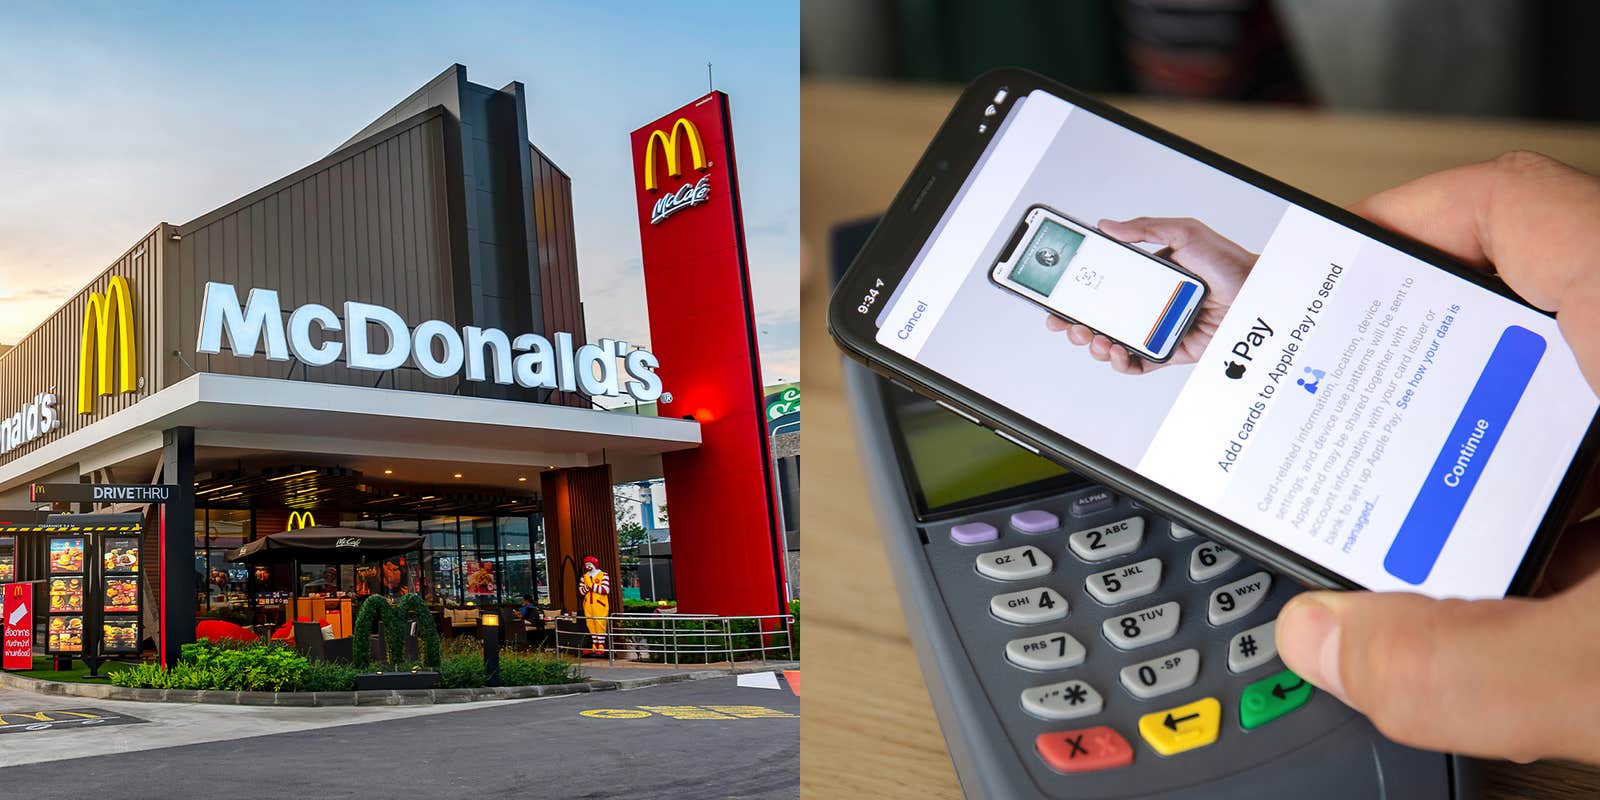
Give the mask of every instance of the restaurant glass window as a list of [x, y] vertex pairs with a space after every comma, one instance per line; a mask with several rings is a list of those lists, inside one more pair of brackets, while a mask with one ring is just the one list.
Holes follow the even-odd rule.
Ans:
[[476, 605], [494, 604], [499, 601], [500, 585], [500, 576], [503, 566], [498, 562], [493, 517], [461, 517], [459, 524], [463, 564], [462, 568], [465, 600]]
[[545, 533], [541, 513], [535, 513], [528, 517], [530, 528], [530, 547], [533, 559], [533, 578], [537, 591], [533, 594], [540, 603], [549, 603], [548, 557], [547, 557]]
[[527, 594], [539, 598], [534, 580], [534, 560], [528, 517], [513, 517], [501, 517], [496, 520], [501, 551], [503, 594], [506, 600], [515, 604], [520, 603], [522, 595]]
[[246, 566], [227, 562], [225, 556], [228, 551], [241, 546], [251, 537], [252, 515], [249, 510], [201, 508], [195, 511], [194, 560], [197, 609], [210, 616], [230, 618], [243, 618], [249, 605], [252, 590], [250, 569]]
[[457, 531], [457, 521], [454, 516], [425, 518], [421, 522], [419, 530], [424, 534], [424, 554], [427, 600], [432, 603], [459, 604], [463, 602], [463, 587], [462, 560]]

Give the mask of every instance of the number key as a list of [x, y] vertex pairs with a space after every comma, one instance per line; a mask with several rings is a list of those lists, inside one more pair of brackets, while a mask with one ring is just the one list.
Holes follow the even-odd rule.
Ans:
[[1208, 610], [1208, 622], [1214, 626], [1221, 626], [1239, 619], [1249, 614], [1261, 605], [1270, 590], [1272, 582], [1271, 576], [1266, 571], [1259, 571], [1244, 578], [1216, 588], [1211, 594]]
[[1158, 558], [1151, 558], [1108, 571], [1092, 574], [1085, 579], [1085, 588], [1094, 599], [1103, 604], [1110, 605], [1145, 596], [1155, 591], [1159, 587], [1162, 571], [1162, 561]]
[[1199, 654], [1197, 649], [1191, 648], [1131, 665], [1120, 670], [1120, 679], [1125, 688], [1137, 698], [1146, 700], [1191, 686], [1197, 680], [1199, 665]]
[[979, 573], [989, 578], [1004, 581], [1012, 581], [1038, 578], [1050, 573], [1052, 566], [1052, 559], [1038, 548], [1030, 545], [980, 554], [976, 559], [976, 568]]
[[1207, 542], [1197, 546], [1192, 552], [1189, 567], [1189, 574], [1192, 581], [1199, 582], [1207, 581], [1221, 575], [1241, 560], [1240, 556], [1225, 546], [1214, 542]]
[[1134, 552], [1141, 545], [1145, 523], [1143, 517], [1131, 517], [1113, 523], [1072, 533], [1068, 540], [1070, 549], [1079, 558], [1086, 561], [1101, 561]]
[[1068, 613], [1068, 604], [1066, 599], [1052, 589], [1042, 587], [997, 595], [991, 598], [991, 614], [1004, 621], [1024, 625], [1041, 623], [1064, 618]]
[[1054, 632], [1015, 639], [1007, 643], [1005, 651], [1007, 659], [1014, 665], [1030, 670], [1045, 671], [1068, 668], [1083, 663], [1086, 654], [1085, 647], [1075, 638], [1066, 632]]
[[1104, 636], [1119, 649], [1129, 650], [1166, 640], [1174, 636], [1179, 624], [1180, 609], [1177, 601], [1173, 601], [1108, 619], [1102, 625]]

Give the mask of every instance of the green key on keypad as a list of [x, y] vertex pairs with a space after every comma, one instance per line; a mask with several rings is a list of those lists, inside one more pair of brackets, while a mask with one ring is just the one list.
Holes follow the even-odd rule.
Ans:
[[1306, 704], [1312, 695], [1312, 686], [1290, 670], [1286, 669], [1274, 675], [1250, 684], [1243, 691], [1240, 702], [1240, 724], [1244, 729], [1249, 730], [1265, 725]]

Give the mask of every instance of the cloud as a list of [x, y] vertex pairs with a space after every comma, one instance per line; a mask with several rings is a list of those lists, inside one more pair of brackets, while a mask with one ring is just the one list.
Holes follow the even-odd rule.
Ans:
[[26, 303], [44, 300], [62, 300], [74, 294], [74, 289], [66, 287], [34, 287], [20, 290], [9, 291], [0, 297], [0, 303]]

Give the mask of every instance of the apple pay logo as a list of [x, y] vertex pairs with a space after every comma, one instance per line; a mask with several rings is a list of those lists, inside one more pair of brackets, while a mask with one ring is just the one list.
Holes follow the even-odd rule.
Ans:
[[1261, 317], [1257, 317], [1253, 325], [1240, 340], [1234, 343], [1228, 352], [1234, 357], [1224, 362], [1225, 377], [1236, 380], [1242, 378], [1246, 370], [1246, 363], [1253, 360], [1252, 351], [1261, 346], [1272, 336], [1273, 330]]

